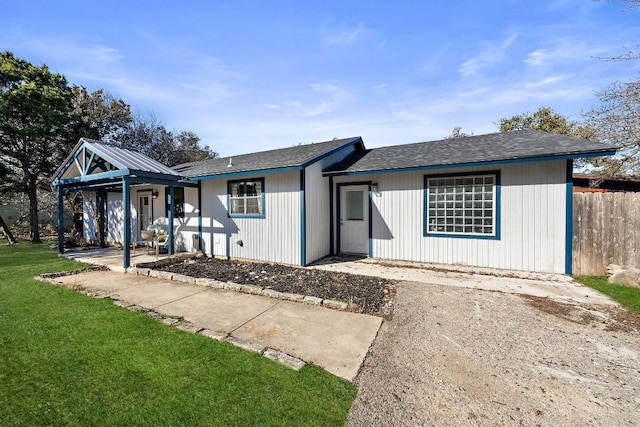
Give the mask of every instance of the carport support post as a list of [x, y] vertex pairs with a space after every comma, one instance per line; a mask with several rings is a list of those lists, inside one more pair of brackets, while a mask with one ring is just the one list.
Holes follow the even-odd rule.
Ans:
[[130, 265], [130, 255], [131, 233], [131, 210], [130, 191], [129, 180], [127, 176], [123, 176], [123, 200], [124, 222], [123, 226], [124, 230], [123, 243], [123, 266], [126, 270]]
[[57, 220], [58, 242], [58, 250], [59, 254], [64, 254], [64, 219], [63, 215], [64, 211], [63, 204], [64, 198], [63, 196], [64, 194], [62, 186], [57, 186], [57, 200], [58, 204], [57, 209]]
[[168, 201], [167, 199], [168, 205], [168, 225], [167, 229], [168, 233], [168, 255], [171, 256], [174, 254], [174, 234], [173, 230], [174, 216], [174, 185], [169, 185]]
[[105, 212], [106, 196], [106, 192], [104, 189], [100, 189], [97, 194], [97, 199], [99, 219], [99, 227], [100, 241], [99, 243], [101, 248], [106, 248], [105, 223]]

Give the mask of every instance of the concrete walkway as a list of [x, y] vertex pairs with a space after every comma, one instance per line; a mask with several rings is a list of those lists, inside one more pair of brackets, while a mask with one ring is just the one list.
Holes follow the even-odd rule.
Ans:
[[302, 360], [319, 366], [335, 375], [350, 381], [356, 376], [371, 344], [376, 336], [382, 322], [381, 318], [372, 316], [334, 310], [327, 308], [254, 295], [132, 274], [127, 274], [111, 271], [92, 271], [83, 273], [59, 277], [53, 280], [70, 287], [78, 287], [102, 297], [106, 297], [143, 307], [168, 316], [180, 316], [207, 335], [240, 344], [246, 348], [262, 352], [267, 348], [276, 350]]
[[559, 302], [574, 304], [618, 305], [615, 301], [600, 293], [575, 281], [569, 276], [557, 274], [525, 272], [484, 268], [396, 261], [387, 261], [364, 258], [351, 260], [338, 257], [328, 257], [310, 267], [324, 270], [386, 278], [392, 280], [484, 290], [549, 298]]

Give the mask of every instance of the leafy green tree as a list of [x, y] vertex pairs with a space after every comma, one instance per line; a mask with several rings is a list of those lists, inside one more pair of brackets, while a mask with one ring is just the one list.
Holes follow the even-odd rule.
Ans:
[[90, 138], [103, 141], [114, 144], [126, 133], [133, 122], [133, 118], [130, 106], [121, 99], [116, 98], [108, 92], [103, 89], [90, 92], [84, 87], [73, 85], [72, 90], [73, 96], [74, 112], [81, 117], [84, 125], [83, 131], [83, 135]]
[[72, 148], [77, 140], [80, 122], [73, 110], [72, 91], [63, 75], [50, 72], [46, 65], [36, 66], [23, 59], [16, 58], [10, 51], [0, 52], [0, 160], [3, 177], [2, 188], [4, 192], [18, 192], [27, 194], [29, 199], [30, 235], [32, 243], [41, 242], [38, 224], [38, 188], [47, 186], [47, 177], [53, 173]]
[[190, 131], [181, 131], [175, 135], [176, 149], [173, 153], [168, 163], [168, 165], [172, 166], [180, 164], [215, 158], [219, 157], [218, 153], [211, 150], [209, 146], [202, 147], [200, 144], [200, 138], [194, 133]]
[[532, 114], [528, 112], [523, 114], [515, 115], [510, 118], [504, 118], [499, 120], [499, 128], [501, 132], [516, 130], [530, 129], [543, 131], [552, 133], [576, 136], [579, 126], [577, 122], [569, 120], [564, 116], [556, 112], [552, 109], [548, 107], [542, 107]]

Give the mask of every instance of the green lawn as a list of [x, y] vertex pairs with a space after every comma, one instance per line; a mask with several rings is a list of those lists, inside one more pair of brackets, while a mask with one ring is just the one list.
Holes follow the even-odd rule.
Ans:
[[640, 288], [636, 288], [608, 283], [606, 276], [595, 276], [591, 277], [585, 276], [580, 277], [574, 277], [577, 281], [598, 291], [610, 297], [633, 313], [640, 314]]
[[117, 307], [111, 301], [93, 299], [67, 289], [33, 280], [33, 275], [79, 268], [79, 264], [58, 258], [57, 253], [41, 245], [22, 243], [15, 248], [1, 243], [0, 251], [0, 426], [80, 425], [84, 426], [235, 425], [343, 425], [355, 394], [354, 386], [314, 366], [306, 366], [297, 372], [256, 354], [158, 323], [142, 314]]

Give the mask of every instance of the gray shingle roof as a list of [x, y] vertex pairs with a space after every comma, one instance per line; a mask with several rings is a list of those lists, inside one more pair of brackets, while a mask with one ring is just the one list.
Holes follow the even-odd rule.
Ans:
[[442, 140], [377, 148], [358, 153], [326, 169], [325, 172], [332, 174], [389, 170], [422, 167], [435, 167], [452, 165], [537, 158], [544, 157], [582, 157], [607, 154], [615, 151], [615, 147], [582, 139], [532, 130], [515, 131]]
[[[197, 177], [221, 175], [253, 171], [259, 171], [292, 167], [299, 167], [334, 150], [347, 144], [361, 141], [360, 137], [344, 138], [330, 141], [301, 145], [285, 148], [241, 155], [182, 164], [174, 167], [177, 172], [187, 177]], [[232, 167], [228, 167], [231, 159]]]

